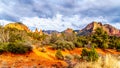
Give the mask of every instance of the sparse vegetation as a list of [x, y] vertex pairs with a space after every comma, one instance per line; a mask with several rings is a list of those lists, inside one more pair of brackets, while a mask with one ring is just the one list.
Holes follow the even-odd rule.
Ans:
[[57, 50], [55, 55], [57, 59], [63, 60], [64, 58], [64, 56], [62, 54], [60, 49], [58, 50]]
[[90, 51], [86, 49], [83, 49], [82, 52], [81, 57], [83, 60], [92, 61], [97, 61], [99, 57], [98, 54], [94, 48], [94, 46]]
[[109, 55], [109, 54], [104, 57], [105, 58], [101, 57], [97, 60], [99, 61], [93, 62], [81, 62], [75, 65], [74, 68], [120, 68], [120, 61], [117, 59], [118, 58], [112, 55]]
[[6, 47], [6, 51], [17, 54], [23, 54], [28, 52], [32, 50], [32, 47], [30, 45], [26, 45], [22, 42], [23, 43], [20, 42], [16, 42], [18, 43], [9, 43]]
[[[111, 67], [104, 61], [107, 61], [107, 59], [105, 58], [101, 60], [100, 61], [101, 56], [99, 56], [96, 50], [96, 48], [103, 49], [103, 51], [106, 51], [108, 49], [117, 49], [115, 50], [120, 51], [120, 37], [114, 36], [110, 36], [101, 28], [97, 28], [92, 34], [84, 36], [80, 36], [78, 35], [73, 31], [69, 32], [65, 31], [59, 34], [54, 32], [51, 34], [50, 35], [48, 34], [43, 33], [41, 34], [38, 32], [28, 32], [24, 30], [20, 30], [16, 28], [6, 28], [2, 26], [0, 26], [0, 54], [5, 53], [3, 52], [10, 53], [8, 52], [15, 54], [24, 54], [32, 51], [36, 51], [36, 54], [39, 55], [39, 54], [44, 56], [45, 53], [45, 58], [52, 60], [56, 58], [58, 58], [55, 60], [65, 61], [63, 62], [67, 61], [70, 66], [67, 67], [72, 67], [76, 64], [74, 63], [72, 64], [73, 61], [78, 62], [76, 63], [81, 62], [80, 64], [82, 68], [82, 64], [86, 64], [85, 63], [89, 64], [86, 66], [87, 67], [93, 67], [88, 65], [96, 64], [97, 65], [96, 63], [100, 63], [100, 64], [99, 67], [103, 67], [103, 68], [107, 67]], [[77, 52], [80, 53], [78, 54], [71, 51], [75, 50], [77, 49], [81, 49], [82, 50], [80, 51]], [[64, 52], [71, 55], [64, 55]], [[18, 24], [23, 24], [18, 22]], [[34, 49], [32, 48], [33, 46], [34, 48]], [[83, 51], [82, 48], [83, 48], [84, 48]], [[76, 68], [77, 66], [77, 65], [75, 66]], [[99, 62], [104, 62], [102, 63]], [[50, 53], [49, 51], [50, 49]], [[82, 53], [80, 52], [82, 51]], [[79, 68], [79, 64], [78, 66]]]
[[0, 34], [1, 39], [0, 40], [0, 53], [7, 52], [15, 53], [19, 54], [20, 52], [20, 54], [28, 52], [32, 50], [32, 47], [30, 45], [32, 44], [29, 45], [25, 44], [27, 40], [28, 42], [29, 40], [29, 38], [26, 31], [15, 29], [17, 28], [12, 28], [6, 27], [8, 28], [1, 27], [0, 30], [1, 33]]

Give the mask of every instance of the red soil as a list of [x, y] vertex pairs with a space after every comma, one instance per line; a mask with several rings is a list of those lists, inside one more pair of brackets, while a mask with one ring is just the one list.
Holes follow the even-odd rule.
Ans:
[[[67, 63], [65, 61], [59, 60], [56, 59], [55, 56], [56, 51], [51, 49], [49, 48], [51, 47], [46, 47], [46, 52], [44, 53], [45, 52], [41, 52], [37, 49], [33, 49], [33, 52], [28, 53], [23, 55], [17, 54], [5, 53], [1, 55], [0, 56], [0, 66], [1, 66], [0, 68], [3, 66], [3, 67], [6, 66], [20, 68], [27, 67], [25, 68], [30, 68], [34, 66], [39, 67], [45, 67], [50, 68], [51, 66], [55, 66], [57, 65], [58, 67], [63, 66], [67, 66]], [[109, 53], [114, 54], [120, 54], [120, 52], [115, 51], [117, 50], [111, 49], [104, 50], [100, 49], [96, 49], [98, 53], [104, 55]], [[77, 48], [71, 51], [67, 51], [69, 50], [62, 51], [62, 53], [64, 56], [70, 54], [78, 54], [80, 55], [83, 48]]]

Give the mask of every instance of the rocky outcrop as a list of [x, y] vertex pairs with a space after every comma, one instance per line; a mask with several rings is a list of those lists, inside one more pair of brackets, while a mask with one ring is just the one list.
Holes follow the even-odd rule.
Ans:
[[36, 28], [34, 32], [35, 33], [39, 33], [38, 29]]
[[43, 35], [43, 32], [41, 28], [39, 32], [37, 28], [36, 28], [34, 32], [35, 33], [40, 33], [38, 34]]
[[81, 35], [88, 35], [94, 32], [96, 32], [94, 31], [98, 28], [101, 28], [105, 31], [110, 35], [113, 35], [120, 36], [120, 30], [108, 24], [103, 24], [100, 22], [93, 22], [89, 24], [84, 28], [85, 29], [80, 30], [78, 34]]
[[69, 28], [68, 28], [63, 32], [68, 33], [72, 33], [73, 31], [73, 29]]
[[112, 26], [108, 24], [106, 24], [103, 26], [107, 29], [105, 29], [108, 34], [111, 35], [115, 35], [120, 36], [120, 30], [115, 28], [115, 27]]
[[16, 22], [14, 23], [10, 23], [4, 26], [6, 28], [15, 28], [19, 30], [24, 30], [28, 32], [31, 30], [27, 27], [27, 26], [20, 22]]
[[43, 35], [43, 33], [42, 29], [40, 29], [39, 34], [42, 35]]

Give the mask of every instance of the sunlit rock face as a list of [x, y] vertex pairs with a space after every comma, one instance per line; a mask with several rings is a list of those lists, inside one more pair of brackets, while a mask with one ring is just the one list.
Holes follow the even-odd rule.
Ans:
[[72, 33], [73, 31], [73, 29], [69, 28], [68, 28], [63, 32], [68, 33]]
[[89, 24], [84, 28], [85, 29], [80, 30], [79, 35], [88, 35], [94, 32], [96, 32], [94, 31], [98, 28], [101, 28], [105, 31], [110, 35], [113, 35], [120, 36], [120, 30], [108, 24], [103, 24], [100, 22], [93, 22]]
[[27, 26], [22, 23], [18, 22], [13, 22], [15, 23], [10, 23], [6, 25], [5, 24], [5, 28], [15, 28], [19, 30], [24, 30], [28, 32], [31, 30], [27, 27]]
[[34, 32], [35, 33], [40, 33], [38, 34], [43, 35], [43, 33], [42, 29], [38, 30], [37, 27]]

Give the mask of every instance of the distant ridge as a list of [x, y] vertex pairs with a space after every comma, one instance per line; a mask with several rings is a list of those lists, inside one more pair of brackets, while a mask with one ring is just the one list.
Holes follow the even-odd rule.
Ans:
[[[75, 32], [79, 35], [88, 35], [93, 33], [94, 31], [95, 33], [95, 29], [99, 28], [103, 28], [103, 30], [107, 32], [109, 35], [114, 36], [115, 35], [116, 36], [120, 36], [120, 30], [114, 27], [109, 24], [103, 24], [100, 22], [93, 22], [89, 24], [87, 26], [81, 30], [74, 30], [70, 28], [68, 28], [62, 32], [65, 32], [70, 33], [74, 31]], [[5, 28], [9, 27], [10, 28], [15, 28], [19, 30], [24, 30], [28, 32], [32, 31], [27, 27], [27, 26], [20, 22], [13, 22], [15, 23], [10, 23], [4, 26]], [[43, 33], [41, 32], [48, 34], [50, 34], [54, 32], [58, 33], [62, 33], [61, 32], [54, 30], [41, 30], [39, 31], [41, 35]], [[37, 28], [35, 32], [38, 32], [38, 30]]]
[[43, 30], [44, 33], [50, 34], [54, 32], [59, 33], [58, 31], [54, 30]]

